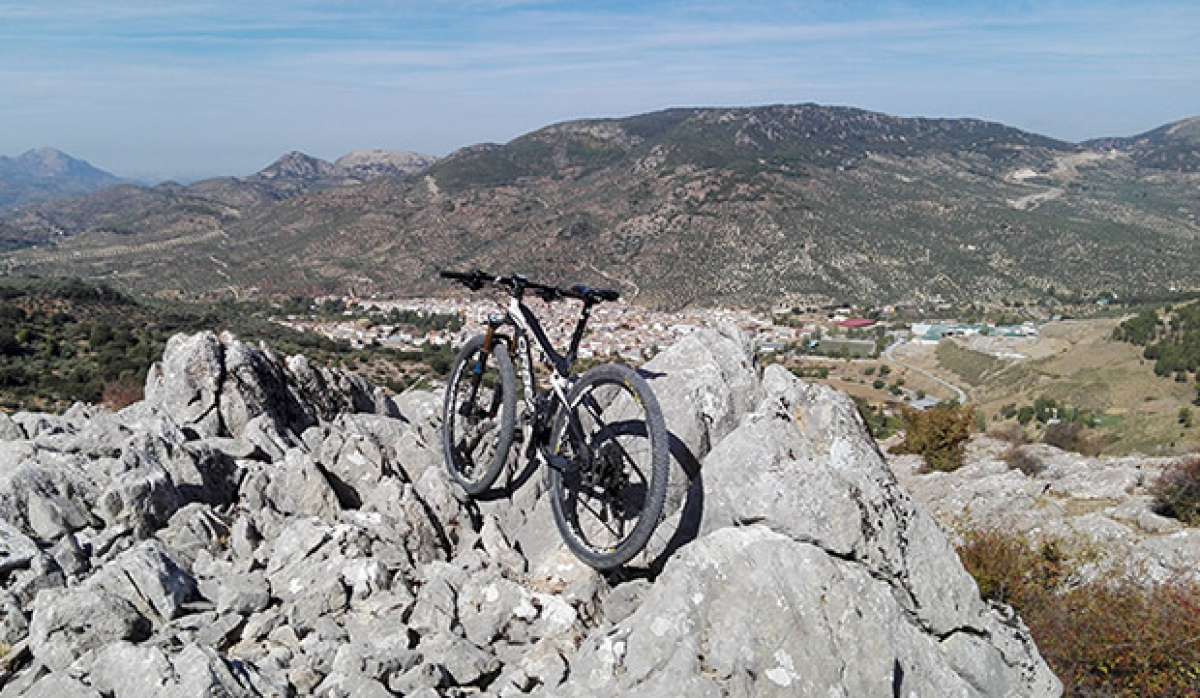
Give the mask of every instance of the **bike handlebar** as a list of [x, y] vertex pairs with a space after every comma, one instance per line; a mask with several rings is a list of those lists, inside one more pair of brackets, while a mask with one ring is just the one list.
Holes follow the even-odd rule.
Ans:
[[614, 290], [594, 289], [578, 284], [569, 288], [561, 288], [530, 281], [523, 276], [517, 275], [506, 277], [487, 273], [477, 269], [470, 272], [458, 272], [446, 270], [439, 272], [440, 277], [457, 281], [473, 291], [479, 290], [485, 285], [491, 284], [505, 288], [518, 297], [526, 290], [531, 290], [544, 300], [548, 302], [569, 298], [582, 301], [589, 304], [600, 302], [618, 300], [620, 293]]

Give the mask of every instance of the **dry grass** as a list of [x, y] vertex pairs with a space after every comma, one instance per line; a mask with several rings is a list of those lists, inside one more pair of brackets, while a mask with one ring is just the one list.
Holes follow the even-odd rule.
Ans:
[[[1031, 357], [1027, 361], [1006, 362], [963, 346], [964, 340], [953, 340], [958, 349], [911, 346], [905, 354], [905, 361], [924, 367], [952, 382], [972, 382], [971, 401], [983, 413], [993, 416], [1006, 404], [1029, 404], [1042, 395], [1108, 417], [1101, 430], [1105, 440], [1101, 445], [1105, 454], [1120, 455], [1135, 453], [1166, 455], [1200, 449], [1200, 429], [1181, 429], [1177, 420], [1179, 407], [1189, 406], [1196, 395], [1194, 386], [1154, 376], [1152, 362], [1144, 361], [1140, 347], [1110, 340], [1118, 319], [1053, 322], [1042, 327], [1039, 339], [1013, 343], [1011, 348]], [[996, 362], [1010, 364], [1001, 370]]]
[[952, 340], [943, 340], [937, 347], [936, 356], [940, 364], [956, 374], [964, 381], [972, 386], [979, 386], [986, 383], [989, 376], [994, 375], [1002, 371], [1012, 363], [997, 358], [985, 353], [966, 348]]
[[988, 432], [989, 436], [1007, 443], [1011, 446], [1020, 446], [1030, 443], [1029, 435], [1021, 425], [1014, 423], [1008, 424], [994, 428]]
[[1196, 526], [1200, 525], [1200, 455], [1181, 460], [1161, 475], [1151, 488], [1156, 500], [1157, 507], [1160, 513], [1176, 518], [1188, 525]]
[[143, 398], [143, 384], [131, 376], [124, 376], [108, 383], [104, 386], [101, 397], [102, 404], [113, 410], [119, 410], [138, 401]]
[[1043, 435], [1043, 442], [1066, 451], [1076, 452], [1086, 456], [1098, 456], [1103, 450], [1104, 443], [1102, 438], [1077, 422], [1059, 422], [1048, 426]]
[[1021, 425], [1015, 423], [1011, 423], [1004, 426], [998, 427], [989, 432], [990, 436], [1010, 444], [1000, 457], [1010, 468], [1018, 470], [1030, 477], [1038, 476], [1045, 468], [1044, 464], [1035, 456], [1022, 447], [1030, 443], [1029, 435]]
[[1011, 468], [1019, 471], [1030, 477], [1034, 477], [1041, 474], [1045, 469], [1045, 465], [1033, 454], [1019, 445], [1012, 445], [1000, 456]]
[[1036, 544], [1025, 536], [992, 530], [967, 532], [959, 552], [965, 566], [976, 580], [983, 598], [1012, 605], [1026, 623], [1044, 658], [1063, 682], [1066, 696], [1200, 696], [1200, 584], [1169, 584], [1147, 588], [1126, 577], [1113, 576], [1084, 584], [1072, 584], [1079, 562], [1066, 543], [1050, 540]]

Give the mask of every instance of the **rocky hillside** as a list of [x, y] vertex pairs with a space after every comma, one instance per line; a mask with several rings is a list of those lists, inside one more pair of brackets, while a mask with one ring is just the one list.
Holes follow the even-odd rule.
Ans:
[[1084, 545], [1100, 555], [1092, 554], [1087, 573], [1094, 578], [1128, 574], [1147, 585], [1178, 581], [1200, 583], [1200, 530], [1156, 513], [1150, 488], [1173, 459], [1136, 457], [1090, 458], [1042, 444], [1020, 445], [1030, 472], [1017, 471], [1001, 458], [1010, 445], [989, 437], [976, 437], [969, 447], [965, 466], [951, 473], [927, 473], [915, 456], [894, 456], [891, 461], [901, 483], [944, 524], [1044, 536]]
[[[566, 280], [619, 286], [640, 301], [660, 305], [775, 302], [788, 294], [846, 297], [873, 302], [943, 298], [1040, 297], [1051, 292], [1117, 292], [1124, 296], [1200, 286], [1194, 261], [1200, 254], [1200, 208], [1194, 172], [1144, 155], [1135, 142], [1072, 144], [980, 120], [901, 118], [857, 109], [804, 104], [734, 109], [676, 109], [619, 119], [587, 120], [552, 125], [504, 144], [467, 147], [431, 165], [423, 176], [312, 190], [289, 198], [258, 202], [196, 192], [171, 223], [158, 220], [155, 206], [139, 223], [137, 207], [124, 207], [125, 228], [137, 236], [115, 236], [101, 218], [41, 212], [53, 225], [9, 218], [2, 223], [26, 231], [26, 241], [53, 239], [54, 230], [76, 239], [7, 256], [9, 270], [102, 277], [131, 287], [198, 292], [231, 286], [285, 293], [345, 290], [423, 293], [441, 289], [434, 272], [444, 266], [495, 268]], [[1177, 138], [1172, 147], [1194, 155], [1197, 145]], [[1188, 129], [1177, 125], [1167, 129], [1175, 138]], [[231, 209], [214, 216], [214, 205]]]
[[353, 151], [337, 159], [333, 165], [352, 176], [364, 180], [385, 176], [402, 176], [420, 173], [436, 162], [437, 158], [419, 153], [404, 151], [390, 151], [374, 149]]
[[[0, 156], [0, 210], [25, 204], [81, 196], [120, 183], [118, 177], [50, 147], [30, 150], [16, 157]], [[4, 247], [0, 241], [0, 251]]]
[[1145, 133], [1130, 137], [1106, 138], [1089, 141], [1084, 145], [1099, 149], [1113, 149], [1126, 154], [1140, 166], [1152, 169], [1196, 173], [1200, 172], [1200, 117], [1193, 117], [1161, 126]]
[[465, 501], [446, 481], [438, 451], [438, 396], [414, 391], [393, 400], [351, 375], [324, 370], [210, 333], [175, 336], [147, 379], [146, 400], [116, 413], [80, 404], [61, 416], [23, 413], [0, 419], [0, 613], [3, 696], [548, 696], [808, 695], [1053, 696], [1061, 692], [1018, 618], [982, 601], [941, 528], [900, 488], [847, 397], [770, 367], [760, 375], [739, 340], [707, 330], [681, 341], [647, 366], [673, 434], [676, 469], [667, 517], [648, 554], [629, 569], [605, 577], [575, 561], [559, 542], [539, 479], [515, 480], [515, 490], [477, 501]]

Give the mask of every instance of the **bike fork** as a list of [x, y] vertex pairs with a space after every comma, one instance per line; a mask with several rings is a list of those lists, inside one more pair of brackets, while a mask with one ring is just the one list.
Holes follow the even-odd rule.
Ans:
[[489, 323], [486, 330], [483, 343], [478, 360], [470, 367], [471, 373], [470, 386], [467, 398], [464, 402], [462, 409], [473, 411], [475, 407], [475, 403], [486, 367], [486, 362], [492, 351], [495, 340], [495, 327]]

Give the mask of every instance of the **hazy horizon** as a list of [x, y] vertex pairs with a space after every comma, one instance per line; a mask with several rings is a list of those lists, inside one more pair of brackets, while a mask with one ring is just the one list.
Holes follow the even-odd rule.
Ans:
[[902, 116], [969, 117], [990, 120], [1069, 141], [1139, 133], [1200, 111], [1200, 7], [1175, 2], [1127, 7], [1116, 3], [1026, 2], [1014, 7], [986, 2], [880, 3], [775, 2], [731, 8], [710, 2], [606, 3], [603, 8], [581, 3], [523, 0], [417, 3], [382, 0], [338, 4], [263, 2], [250, 7], [220, 0], [163, 5], [145, 0], [115, 0], [102, 6], [71, 0], [52, 6], [17, 2], [0, 6], [0, 134], [0, 154], [14, 155], [42, 145], [57, 148], [121, 176], [151, 180], [251, 174], [291, 149], [328, 159], [359, 149], [411, 150], [440, 156], [468, 144], [505, 141], [550, 123], [579, 118], [624, 116], [675, 106], [734, 106], [810, 102], [858, 107]]

